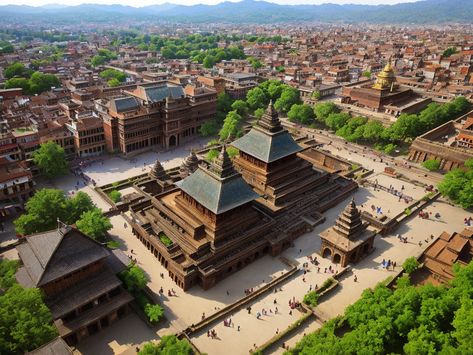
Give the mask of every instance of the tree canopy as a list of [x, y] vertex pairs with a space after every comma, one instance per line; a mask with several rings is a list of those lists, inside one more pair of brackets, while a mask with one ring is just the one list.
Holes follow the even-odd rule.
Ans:
[[180, 340], [174, 335], [169, 335], [167, 336], [163, 336], [158, 344], [148, 343], [144, 345], [143, 349], [139, 351], [138, 355], [190, 355], [195, 354], [191, 346], [188, 341], [184, 339]]
[[98, 241], [103, 242], [106, 240], [107, 231], [111, 229], [112, 225], [108, 217], [104, 216], [99, 208], [94, 208], [94, 209], [84, 212], [77, 221], [76, 224], [77, 228], [83, 233], [92, 238]]
[[67, 174], [68, 170], [68, 164], [65, 157], [65, 152], [63, 148], [53, 141], [49, 141], [41, 144], [39, 149], [33, 153], [33, 161], [39, 168], [42, 174], [48, 178], [52, 178]]
[[314, 119], [314, 112], [312, 107], [308, 105], [304, 104], [294, 104], [292, 106], [287, 114], [289, 120], [293, 122], [299, 122], [303, 124], [308, 124], [306, 125], [313, 123]]
[[347, 308], [343, 317], [329, 321], [319, 330], [304, 337], [288, 354], [379, 354], [404, 353], [409, 355], [426, 354], [456, 354], [471, 348], [473, 342], [471, 338], [473, 308], [472, 304], [473, 290], [473, 262], [464, 268], [455, 267], [455, 278], [452, 283], [451, 287], [426, 285], [414, 287], [410, 285], [409, 279], [406, 275], [398, 279], [395, 290], [391, 290], [381, 283], [374, 288], [365, 290], [359, 300]]
[[62, 190], [52, 189], [41, 189], [36, 192], [35, 195], [28, 200], [25, 207], [26, 213], [22, 214], [19, 218], [14, 221], [17, 233], [25, 235], [51, 230], [56, 227], [58, 218], [62, 221], [68, 224], [72, 224], [76, 222], [84, 212], [91, 210], [95, 207], [90, 198], [85, 192], [79, 192], [72, 198], [66, 198]]
[[440, 169], [440, 161], [435, 159], [428, 159], [422, 163], [422, 166], [429, 170], [430, 171], [436, 171]]
[[440, 193], [466, 209], [473, 207], [473, 159], [470, 159], [465, 162], [465, 169], [455, 169], [447, 173], [444, 177], [442, 181], [438, 186]]
[[237, 137], [240, 131], [240, 125], [242, 121], [242, 117], [235, 111], [230, 111], [226, 117], [224, 121], [224, 123], [221, 130], [220, 129], [219, 135], [221, 140], [228, 140]]
[[275, 101], [274, 106], [278, 111], [286, 113], [289, 111], [292, 106], [292, 105], [296, 104], [300, 102], [300, 94], [298, 90], [294, 88], [287, 86], [285, 86], [282, 90], [280, 97]]

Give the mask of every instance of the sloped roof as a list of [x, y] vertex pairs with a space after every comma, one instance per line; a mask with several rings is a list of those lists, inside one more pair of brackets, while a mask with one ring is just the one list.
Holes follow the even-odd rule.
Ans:
[[67, 227], [25, 237], [27, 243], [20, 244], [17, 248], [20, 257], [24, 265], [19, 271], [17, 275], [18, 281], [23, 284], [30, 284], [34, 286], [41, 286], [77, 270], [94, 262], [109, 256], [109, 252], [99, 244], [75, 229]]
[[185, 96], [183, 88], [180, 86], [172, 86], [166, 85], [162, 86], [149, 87], [144, 88], [147, 100], [153, 102], [158, 102], [163, 100], [169, 97], [176, 99], [181, 98]]
[[213, 162], [209, 168], [199, 167], [195, 172], [175, 184], [184, 192], [189, 195], [206, 208], [217, 215], [226, 212], [244, 204], [254, 200], [260, 196], [253, 190], [233, 168], [233, 166], [226, 152], [224, 147], [218, 158]]
[[294, 140], [287, 130], [283, 128], [279, 120], [278, 115], [271, 102], [263, 116], [258, 122], [257, 125], [250, 130], [247, 134], [232, 143], [232, 145], [241, 151], [262, 161], [268, 163], [272, 162], [301, 151], [303, 149]]
[[118, 113], [132, 110], [136, 110], [140, 105], [137, 99], [133, 97], [123, 97], [121, 98], [117, 98], [110, 101], [110, 108], [114, 111]]

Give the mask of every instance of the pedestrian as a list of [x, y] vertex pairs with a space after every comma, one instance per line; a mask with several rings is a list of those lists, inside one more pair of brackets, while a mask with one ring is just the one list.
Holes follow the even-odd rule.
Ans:
[[205, 318], [205, 313], [202, 313], [202, 320], [206, 319]]
[[357, 282], [357, 276], [355, 274], [354, 278], [354, 282]]
[[292, 316], [292, 308], [289, 312], [289, 315]]
[[228, 297], [229, 295], [229, 291], [227, 289], [226, 293]]
[[275, 314], [279, 313], [278, 312], [278, 307], [276, 307], [275, 310]]
[[237, 330], [239, 333], [240, 329], [240, 325], [237, 326]]

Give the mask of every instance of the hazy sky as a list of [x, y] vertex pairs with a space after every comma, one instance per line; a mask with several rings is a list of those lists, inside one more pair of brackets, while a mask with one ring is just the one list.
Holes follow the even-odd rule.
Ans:
[[[52, 0], [0, 0], [0, 5], [7, 5], [7, 4], [40, 6], [46, 4], [57, 3], [63, 5], [77, 5], [83, 3], [108, 4], [119, 4], [135, 6], [142, 6], [165, 3], [165, 2], [182, 4], [187, 5], [200, 4], [198, 3], [207, 4], [215, 4], [223, 1], [215, 0], [142, 0], [138, 1], [134, 0], [61, 0], [63, 1]], [[417, 0], [268, 0], [268, 1], [280, 4], [312, 4], [331, 3], [344, 4], [348, 3], [355, 4], [392, 4], [409, 2], [413, 2]]]

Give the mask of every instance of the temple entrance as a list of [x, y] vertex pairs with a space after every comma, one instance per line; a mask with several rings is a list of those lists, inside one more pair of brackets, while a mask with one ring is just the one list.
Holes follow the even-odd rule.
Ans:
[[169, 144], [170, 148], [172, 146], [176, 146], [177, 144], [176, 136], [172, 135], [173, 136], [170, 136], [169, 140]]
[[323, 258], [329, 258], [331, 255], [331, 250], [329, 248], [325, 248], [322, 255]]
[[337, 264], [340, 263], [341, 259], [341, 256], [338, 254], [334, 254], [333, 259], [333, 263]]

